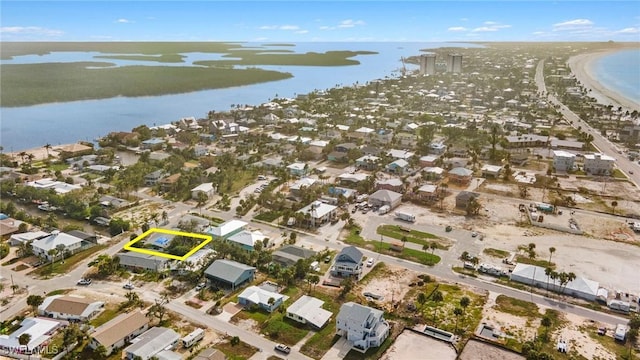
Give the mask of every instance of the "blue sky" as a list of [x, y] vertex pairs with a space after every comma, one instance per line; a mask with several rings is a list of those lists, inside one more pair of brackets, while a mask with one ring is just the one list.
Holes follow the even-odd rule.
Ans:
[[640, 2], [634, 1], [407, 1], [197, 1], [3, 1], [1, 5], [0, 41], [256, 41], [260, 42], [347, 41], [418, 41], [422, 42], [457, 41], [640, 41]]

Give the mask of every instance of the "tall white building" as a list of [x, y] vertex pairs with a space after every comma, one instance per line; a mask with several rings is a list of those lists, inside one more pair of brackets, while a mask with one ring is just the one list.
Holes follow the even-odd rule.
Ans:
[[422, 75], [431, 75], [435, 74], [436, 59], [436, 55], [434, 54], [424, 54], [420, 55], [420, 70], [419, 74]]
[[572, 170], [576, 156], [574, 154], [564, 151], [558, 150], [554, 152], [553, 165], [556, 172], [566, 172]]
[[584, 170], [587, 174], [600, 175], [609, 175], [613, 172], [613, 168], [615, 163], [615, 158], [609, 156], [604, 154], [599, 153], [590, 154], [584, 155]]

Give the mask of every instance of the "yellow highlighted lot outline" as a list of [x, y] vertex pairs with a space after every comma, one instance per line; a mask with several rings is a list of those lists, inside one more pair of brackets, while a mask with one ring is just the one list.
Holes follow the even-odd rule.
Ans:
[[[171, 230], [156, 228], [151, 228], [139, 236], [124, 245], [123, 249], [145, 254], [183, 261], [185, 260], [203, 247], [212, 240], [211, 236], [207, 235]], [[203, 241], [183, 256], [174, 255], [152, 250], [133, 247], [132, 245], [153, 233], [159, 233], [194, 238], [203, 239]]]

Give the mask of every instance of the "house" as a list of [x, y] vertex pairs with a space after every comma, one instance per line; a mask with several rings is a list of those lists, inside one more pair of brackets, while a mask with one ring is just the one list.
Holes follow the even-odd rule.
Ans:
[[392, 210], [396, 207], [401, 204], [402, 198], [402, 194], [389, 190], [378, 190], [369, 196], [368, 200], [368, 204], [372, 206], [377, 206], [382, 207], [380, 206], [388, 205]]
[[436, 201], [438, 198], [438, 186], [435, 184], [423, 184], [416, 192], [416, 196], [419, 200], [423, 201], [428, 202]]
[[[137, 337], [134, 342], [123, 350], [126, 360], [132, 360], [137, 359], [148, 360], [153, 358], [162, 359], [167, 358], [167, 352], [175, 354], [169, 350], [175, 348], [179, 341], [180, 335], [172, 329], [163, 327], [153, 327]], [[176, 354], [181, 359], [180, 355]]]
[[169, 259], [163, 257], [130, 251], [129, 252], [117, 253], [116, 255], [119, 259], [119, 265], [134, 271], [146, 270], [158, 272], [168, 269], [170, 263]]
[[68, 184], [64, 182], [58, 181], [48, 178], [44, 178], [38, 180], [30, 181], [26, 182], [25, 185], [40, 189], [50, 189], [54, 190], [58, 194], [65, 194], [75, 190], [83, 189], [80, 185]]
[[104, 307], [104, 302], [100, 301], [93, 301], [83, 297], [60, 295], [54, 295], [45, 298], [41, 305], [38, 306], [38, 315], [58, 319], [74, 321], [86, 321], [90, 319], [100, 312]]
[[496, 165], [485, 164], [481, 169], [482, 175], [483, 177], [488, 178], [486, 177], [498, 178], [503, 168], [502, 166]]
[[404, 188], [404, 184], [401, 179], [395, 178], [391, 178], [382, 180], [376, 182], [376, 188], [379, 189], [389, 190], [400, 193], [403, 192]]
[[286, 317], [303, 324], [309, 324], [316, 329], [320, 329], [324, 327], [331, 317], [332, 313], [322, 308], [324, 302], [321, 300], [307, 295], [303, 295], [286, 309]]
[[91, 154], [93, 151], [93, 147], [79, 143], [70, 144], [61, 146], [56, 148], [55, 150], [58, 150], [62, 159], [65, 159], [79, 157], [85, 155]]
[[236, 244], [245, 250], [249, 251], [253, 251], [254, 247], [257, 242], [263, 243], [263, 240], [268, 238], [259, 231], [253, 231], [243, 230], [227, 238], [226, 240]]
[[141, 142], [140, 147], [141, 149], [146, 150], [157, 150], [163, 147], [166, 142], [164, 139], [160, 138], [152, 138]]
[[290, 174], [294, 176], [301, 177], [306, 176], [308, 173], [308, 168], [307, 164], [300, 162], [296, 162], [287, 166], [288, 171], [289, 170]]
[[257, 286], [250, 286], [241, 292], [238, 296], [238, 304], [248, 307], [255, 305], [270, 313], [279, 307], [288, 297], [278, 293], [267, 290]]
[[62, 248], [64, 252], [74, 253], [80, 251], [84, 245], [84, 241], [80, 238], [71, 235], [66, 233], [55, 230], [49, 236], [35, 240], [31, 243], [33, 254], [37, 256], [42, 256], [50, 261], [53, 259], [53, 255], [49, 255], [49, 251], [53, 249], [58, 249]]
[[447, 150], [447, 146], [444, 144], [440, 142], [436, 143], [431, 143], [429, 147], [429, 152], [433, 154], [444, 154], [446, 151]]
[[102, 345], [106, 350], [106, 354], [110, 355], [115, 349], [123, 347], [126, 343], [131, 341], [134, 338], [148, 329], [149, 320], [141, 311], [137, 310], [129, 313], [122, 314], [95, 329], [95, 332], [91, 335], [91, 339], [88, 345], [94, 350]]
[[340, 336], [346, 337], [348, 343], [357, 351], [364, 353], [371, 347], [379, 347], [389, 335], [390, 329], [389, 323], [384, 318], [384, 312], [380, 310], [365, 306], [352, 302], [347, 302], [342, 305], [336, 319], [336, 333]]
[[351, 185], [352, 186], [357, 184], [360, 182], [365, 181], [368, 177], [369, 175], [362, 173], [357, 173], [353, 174], [349, 173], [340, 174], [337, 178], [340, 184], [343, 185], [347, 186]]
[[426, 179], [431, 180], [437, 180], [441, 179], [445, 171], [443, 168], [437, 167], [427, 167], [422, 170], [426, 177]]
[[462, 167], [457, 167], [452, 169], [448, 172], [448, 174], [449, 180], [455, 183], [464, 184], [468, 184], [471, 180], [473, 175], [473, 171]]
[[600, 287], [598, 282], [586, 278], [578, 277], [571, 281], [565, 284], [561, 284], [559, 279], [551, 279], [545, 272], [545, 268], [533, 265], [518, 263], [512, 271], [510, 277], [511, 280], [540, 288], [546, 289], [548, 283], [549, 290], [584, 299], [590, 301], [595, 301]]
[[312, 178], [307, 177], [303, 177], [292, 184], [289, 188], [289, 190], [292, 196], [297, 197], [301, 196], [303, 191], [303, 189], [312, 187], [315, 183], [316, 185], [317, 180]]
[[[319, 226], [334, 219], [336, 215], [338, 207], [333, 205], [327, 204], [320, 201], [313, 201], [313, 202], [296, 212], [305, 215], [305, 222], [309, 222], [310, 226], [315, 227]], [[307, 213], [309, 216], [307, 219]]]
[[41, 231], [30, 231], [32, 232], [20, 233], [13, 233], [9, 239], [9, 244], [12, 246], [18, 246], [24, 243], [29, 243], [36, 240], [46, 237], [50, 235], [50, 233]]
[[342, 249], [340, 253], [336, 256], [334, 264], [331, 268], [330, 272], [332, 276], [343, 277], [347, 277], [352, 276], [358, 279], [362, 272], [363, 263], [362, 265], [363, 253], [354, 246], [349, 246]]
[[371, 171], [377, 169], [380, 158], [376, 156], [370, 155], [365, 155], [355, 160], [355, 166], [358, 168]]
[[544, 136], [533, 134], [525, 134], [517, 136], [506, 136], [508, 147], [513, 148], [539, 147], [542, 147], [546, 146], [549, 139], [548, 136]]
[[348, 153], [350, 150], [359, 148], [358, 147], [357, 144], [353, 143], [343, 143], [335, 146], [335, 151], [344, 153]]
[[406, 160], [402, 159], [397, 159], [390, 163], [386, 166], [386, 170], [391, 173], [396, 174], [401, 176], [405, 174], [409, 171], [409, 164]]
[[157, 170], [153, 172], [146, 175], [144, 179], [145, 186], [153, 186], [157, 184], [162, 179], [166, 176], [166, 172], [162, 170]]
[[[41, 318], [26, 318], [21, 321], [19, 328], [8, 335], [0, 335], [0, 351], [4, 354], [10, 354], [10, 352], [14, 352], [22, 350], [25, 352], [37, 352], [39, 347], [48, 345], [51, 338], [59, 327], [63, 326], [62, 322]], [[27, 333], [30, 337], [30, 341], [25, 345], [21, 345], [19, 341], [20, 336]]]
[[226, 360], [226, 355], [220, 351], [216, 349], [210, 348], [206, 348], [208, 349], [205, 349], [194, 357], [193, 360]]
[[213, 262], [204, 272], [205, 277], [215, 284], [219, 284], [230, 287], [234, 290], [245, 282], [253, 280], [255, 274], [256, 268], [244, 264], [229, 260], [220, 259]]
[[295, 265], [299, 260], [304, 260], [312, 257], [318, 254], [313, 250], [293, 245], [287, 245], [280, 248], [272, 253], [272, 257], [273, 261], [281, 265], [286, 267]]
[[435, 155], [428, 155], [420, 157], [419, 161], [420, 167], [432, 167], [436, 166], [436, 163], [439, 158], [439, 156]]
[[456, 203], [456, 208], [466, 209], [468, 203], [473, 199], [477, 199], [480, 195], [479, 193], [470, 192], [466, 191], [462, 191], [457, 195], [455, 199]]
[[214, 183], [208, 182], [210, 183], [204, 183], [199, 185], [191, 190], [191, 198], [195, 200], [197, 200], [199, 195], [198, 194], [202, 193], [206, 195], [208, 199], [211, 199], [212, 197], [215, 193], [215, 188], [213, 184]]
[[575, 161], [576, 155], [566, 151], [558, 150], [553, 151], [554, 155], [553, 160], [553, 167], [556, 172], [565, 172], [573, 170]]
[[405, 150], [392, 149], [387, 152], [387, 155], [396, 160], [401, 159], [407, 161], [412, 158], [415, 154], [415, 153]]
[[600, 175], [609, 175], [613, 173], [613, 169], [615, 162], [615, 158], [609, 156], [604, 154], [598, 153], [588, 154], [584, 155], [584, 170], [587, 174]]
[[5, 239], [6, 237], [18, 232], [19, 230], [19, 225], [24, 222], [11, 218], [0, 219], [0, 238]]
[[164, 178], [159, 180], [160, 187], [162, 191], [169, 191], [173, 190], [178, 182], [178, 181], [182, 175], [183, 174], [177, 173]]
[[348, 154], [344, 152], [342, 152], [334, 151], [327, 155], [327, 160], [332, 162], [343, 163], [347, 162], [348, 160]]
[[117, 209], [119, 209], [127, 206], [131, 203], [128, 201], [123, 199], [108, 195], [103, 195], [99, 200], [101, 206], [106, 207], [111, 207]]
[[222, 240], [226, 239], [233, 235], [245, 230], [247, 223], [243, 221], [232, 219], [234, 220], [229, 220], [215, 227], [211, 226], [204, 231], [213, 237], [213, 239]]

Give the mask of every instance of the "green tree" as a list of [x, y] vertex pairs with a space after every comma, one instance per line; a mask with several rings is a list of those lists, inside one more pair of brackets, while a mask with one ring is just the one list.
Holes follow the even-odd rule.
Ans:
[[459, 303], [463, 311], [463, 316], [464, 314], [465, 316], [467, 307], [470, 305], [470, 298], [466, 296], [463, 296], [459, 301]]
[[27, 299], [27, 305], [31, 306], [33, 309], [34, 314], [37, 314], [38, 307], [42, 304], [44, 300], [43, 296], [37, 295], [29, 295]]
[[165, 294], [161, 299], [156, 299], [154, 304], [150, 307], [147, 313], [148, 318], [149, 317], [155, 317], [158, 319], [158, 323], [161, 324], [165, 315], [166, 315], [167, 310], [165, 305], [169, 302], [168, 298]]
[[237, 336], [233, 336], [230, 341], [230, 343], [232, 346], [236, 346], [240, 344], [240, 338]]
[[474, 197], [473, 197], [468, 200], [465, 211], [466, 210], [467, 216], [475, 216], [479, 214], [480, 210], [482, 207], [478, 200]]
[[548, 316], [544, 316], [541, 321], [541, 324], [545, 329], [543, 336], [543, 338], [545, 342], [548, 341], [548, 334], [549, 328], [552, 324], [551, 318]]
[[552, 265], [551, 260], [553, 255], [556, 251], [556, 248], [552, 246], [550, 247], [549, 248], [549, 254], [550, 252], [549, 259], [549, 266], [551, 266]]
[[612, 210], [613, 214], [615, 214], [615, 210], [618, 205], [618, 202], [614, 200], [614, 201], [611, 202]]
[[433, 302], [434, 302], [435, 307], [434, 305], [433, 321], [435, 325], [437, 311], [440, 304], [444, 299], [442, 292], [438, 290], [434, 291], [431, 297]]
[[197, 193], [196, 200], [197, 204], [196, 206], [200, 209], [200, 213], [202, 213], [202, 207], [206, 204], [209, 199], [206, 193], [200, 191]]
[[33, 349], [28, 349], [28, 346], [27, 346], [31, 340], [31, 335], [27, 333], [23, 333], [18, 337], [18, 341], [21, 346], [26, 346], [28, 351]]
[[455, 333], [459, 332], [458, 331], [458, 326], [459, 318], [462, 314], [463, 316], [463, 311], [461, 308], [457, 307], [453, 310], [453, 313], [455, 317]]

